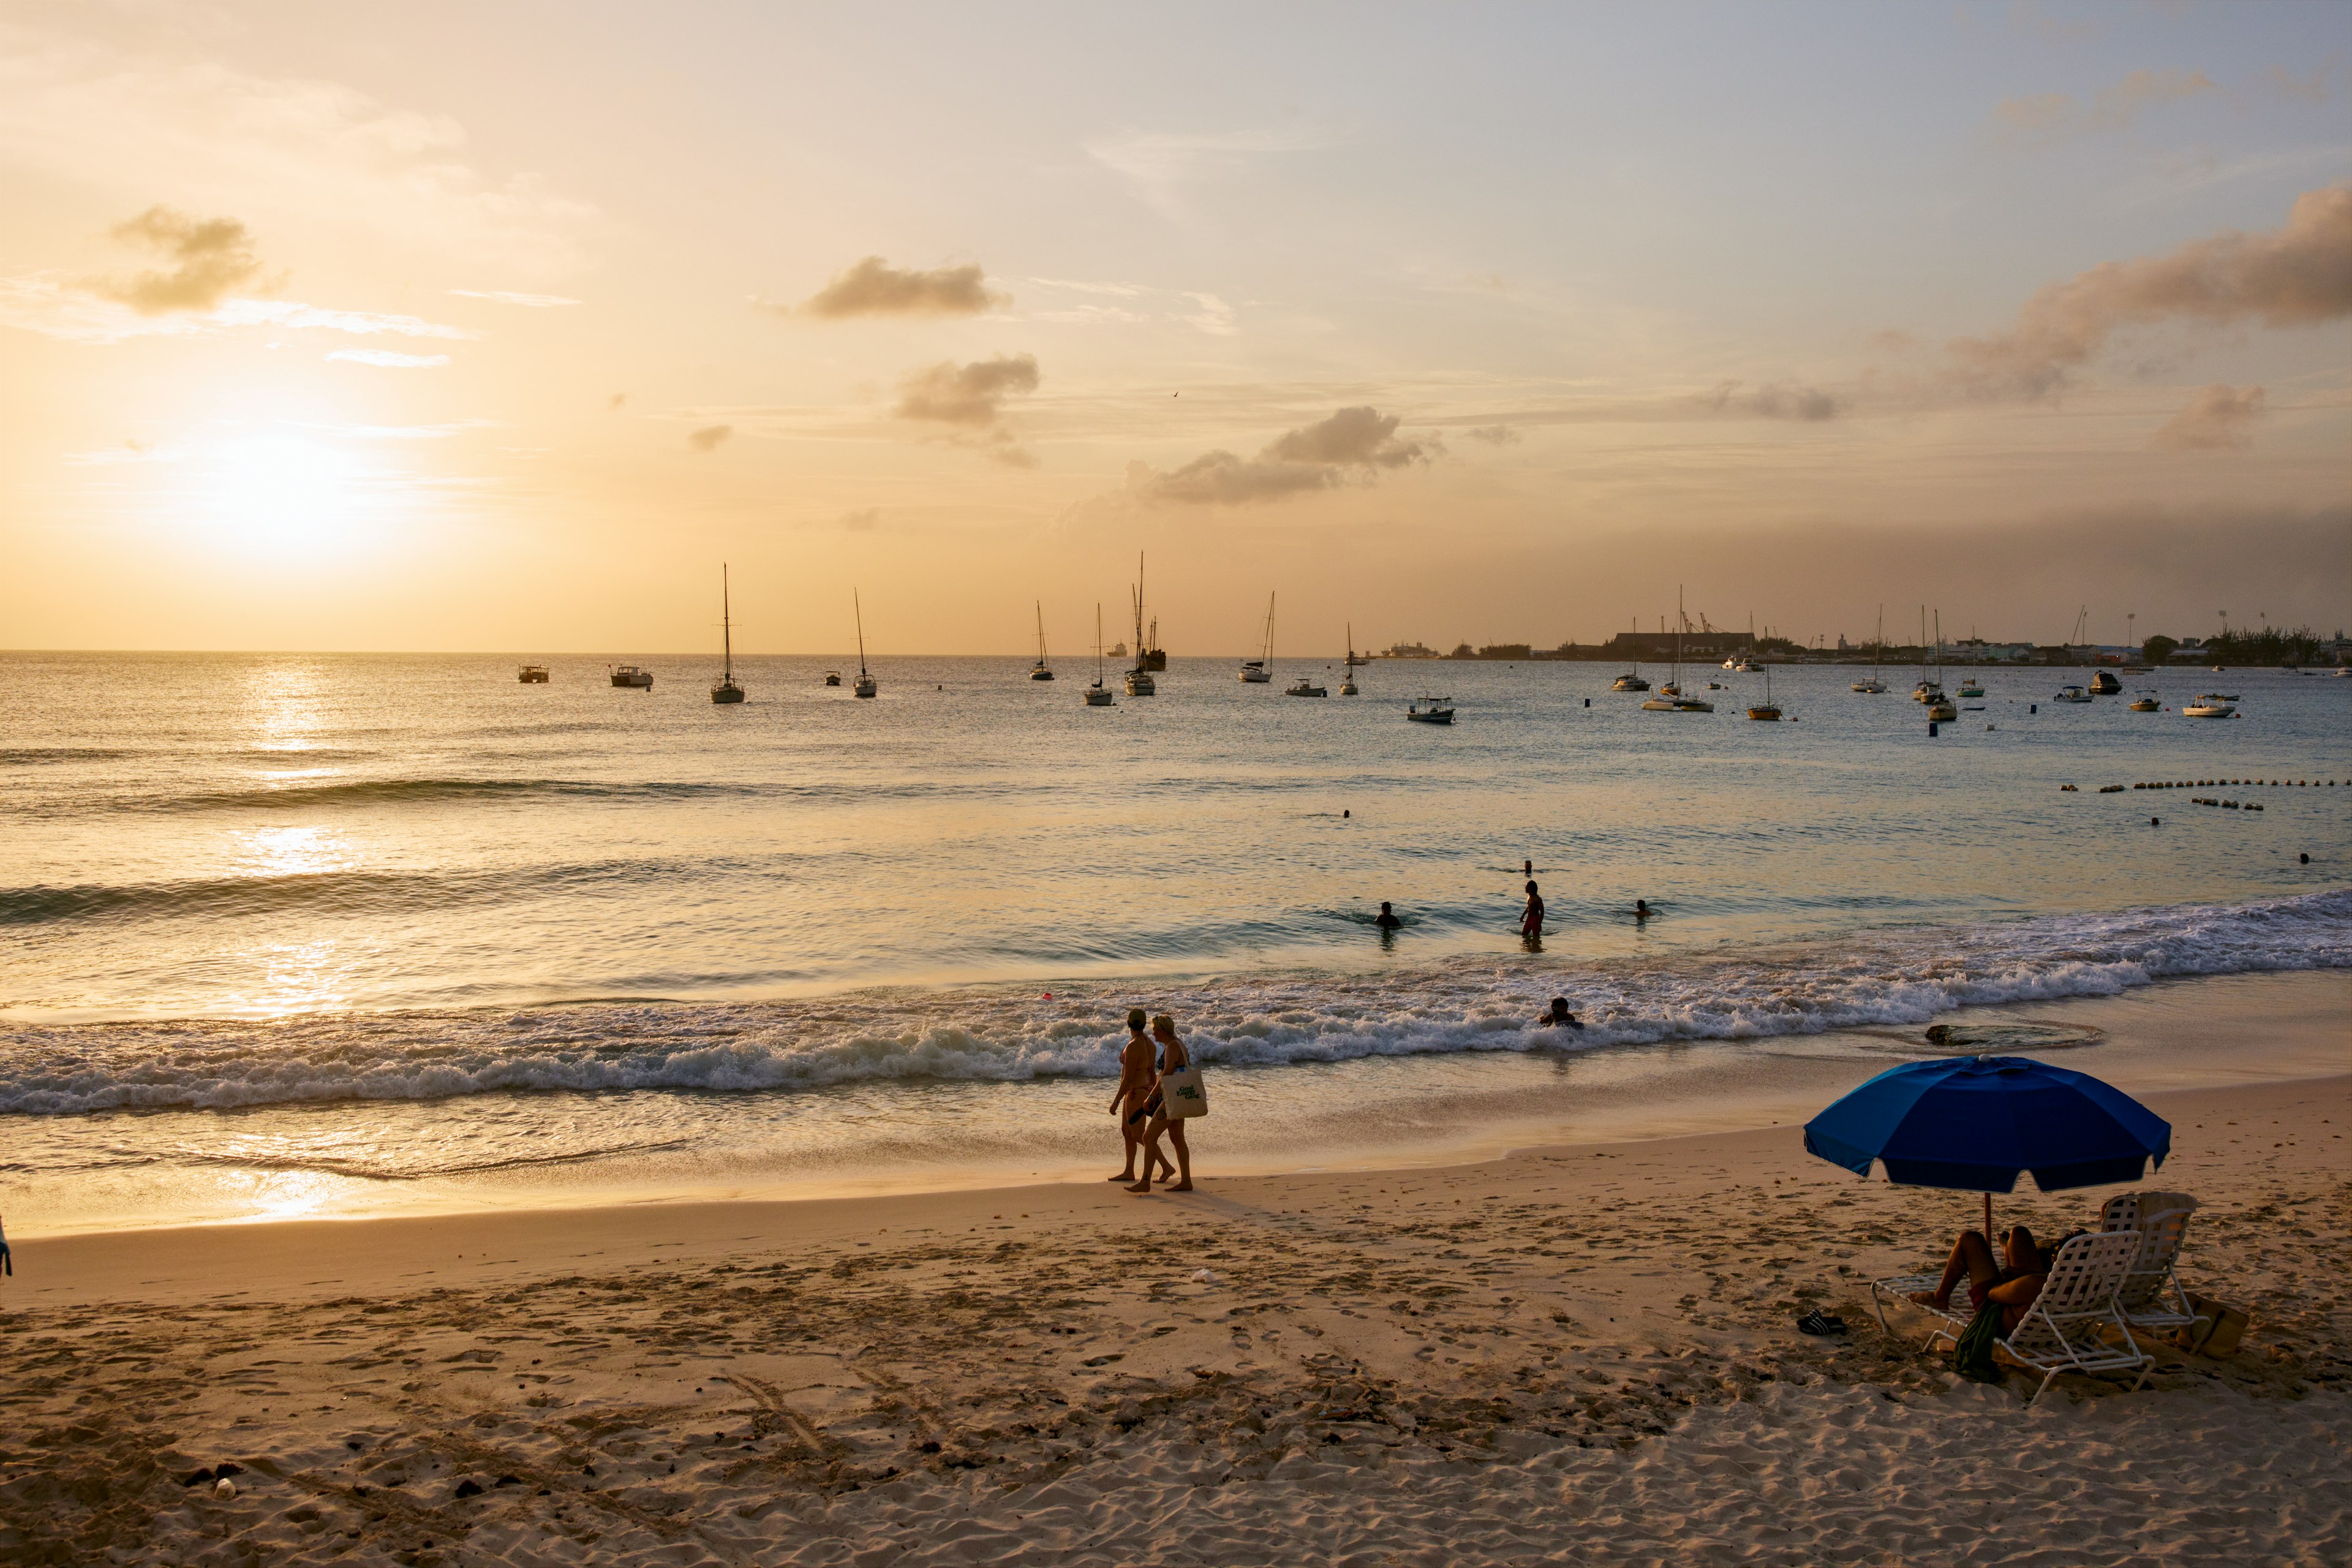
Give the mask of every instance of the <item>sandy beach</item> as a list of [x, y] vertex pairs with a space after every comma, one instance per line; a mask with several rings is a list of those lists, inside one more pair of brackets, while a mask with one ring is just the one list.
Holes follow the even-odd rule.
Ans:
[[[2162, 1183], [2200, 1195], [2184, 1278], [2253, 1315], [2244, 1348], [2223, 1362], [2169, 1352], [2144, 1391], [2070, 1379], [2029, 1411], [2021, 1376], [2005, 1390], [1962, 1384], [1917, 1347], [1926, 1320], [1900, 1312], [1880, 1331], [1864, 1282], [1925, 1265], [1977, 1210], [1973, 1198], [1861, 1181], [1802, 1153], [1794, 1126], [1533, 1147], [1475, 1163], [1218, 1178], [1192, 1194], [1132, 1198], [1107, 1182], [787, 1203], [682, 1204], [108, 1233], [24, 1240], [2, 1303], [11, 1375], [0, 1388], [0, 1552], [13, 1563], [2323, 1563], [2352, 1552], [2352, 1299], [2340, 1267], [2352, 1221], [2352, 1076], [2171, 1089], [2143, 1096], [2177, 1129]], [[2019, 1194], [1996, 1205], [2042, 1230], [2087, 1217], [2099, 1194]], [[1808, 1339], [1791, 1322], [1811, 1303], [1842, 1313], [1853, 1333]], [[2330, 1026], [2305, 1024], [2303, 1047], [2326, 1053]]]

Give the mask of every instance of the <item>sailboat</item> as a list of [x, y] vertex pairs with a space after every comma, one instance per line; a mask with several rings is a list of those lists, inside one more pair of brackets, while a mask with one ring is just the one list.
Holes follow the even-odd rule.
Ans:
[[855, 697], [861, 699], [871, 699], [877, 696], [877, 685], [867, 669], [862, 631], [862, 606], [856, 590], [853, 589], [854, 609], [856, 616], [857, 637], [860, 659], [860, 672], [853, 689]]
[[1097, 675], [1092, 685], [1085, 689], [1084, 699], [1088, 707], [1106, 707], [1115, 705], [1114, 694], [1104, 683], [1101, 606], [1098, 601], [1097, 608]]
[[1142, 588], [1143, 555], [1139, 552], [1139, 578], [1131, 595], [1136, 643], [1136, 665], [1125, 674], [1124, 688], [1129, 696], [1150, 696], [1156, 694], [1156, 684], [1150, 672], [1148, 646], [1144, 631]]
[[1359, 689], [1354, 678], [1354, 670], [1360, 663], [1352, 646], [1352, 626], [1349, 622], [1347, 626], [1347, 651], [1343, 666], [1343, 679], [1339, 692], [1344, 697], [1359, 695]]
[[1696, 697], [1684, 695], [1681, 691], [1679, 678], [1683, 637], [1687, 619], [1682, 608], [1681, 592], [1678, 588], [1678, 610], [1672, 679], [1653, 697], [1640, 706], [1646, 710], [1713, 713], [1713, 704]]
[[1921, 637], [1922, 661], [1920, 668], [1920, 678], [1912, 693], [1914, 700], [1923, 704], [1934, 704], [1946, 700], [1941, 687], [1940, 673], [1932, 680], [1928, 678], [1927, 658], [1927, 607], [1921, 605]]
[[1056, 679], [1048, 663], [1045, 638], [1042, 620], [1042, 601], [1036, 603], [1037, 632], [1037, 659], [1027, 678], [1034, 681], [1049, 681]]
[[1640, 675], [1636, 660], [1633, 668], [1616, 678], [1611, 689], [1622, 692], [1643, 692], [1650, 690], [1650, 683]]
[[1772, 700], [1769, 667], [1768, 663], [1760, 668], [1765, 678], [1763, 700], [1759, 702], [1747, 707], [1747, 716], [1752, 721], [1780, 721], [1782, 716], [1782, 709]]
[[1942, 690], [1943, 676], [1940, 629], [1940, 610], [1936, 613], [1935, 647], [1936, 674], [1930, 696], [1926, 700], [1930, 722], [1957, 721], [1958, 714], [1957, 706]]
[[1140, 609], [1142, 597], [1143, 563], [1142, 552], [1139, 552], [1139, 576], [1137, 588], [1139, 632], [1137, 652], [1137, 669], [1153, 672], [1164, 672], [1167, 667], [1167, 655], [1159, 639], [1156, 616], [1150, 620], [1147, 633], [1142, 630]]
[[711, 700], [714, 704], [740, 704], [745, 700], [745, 690], [733, 680], [731, 671], [731, 607], [730, 603], [727, 565], [722, 562], [722, 641], [724, 660], [722, 679], [711, 688]]
[[1874, 644], [1874, 659], [1872, 674], [1865, 679], [1853, 683], [1850, 689], [1853, 693], [1867, 694], [1884, 694], [1886, 689], [1880, 674], [1884, 646], [1884, 615], [1882, 603], [1879, 609], [1877, 630]]
[[1275, 595], [1270, 592], [1268, 610], [1265, 625], [1261, 656], [1257, 659], [1243, 661], [1237, 677], [1244, 683], [1263, 684], [1271, 682], [1270, 660], [1275, 611]]

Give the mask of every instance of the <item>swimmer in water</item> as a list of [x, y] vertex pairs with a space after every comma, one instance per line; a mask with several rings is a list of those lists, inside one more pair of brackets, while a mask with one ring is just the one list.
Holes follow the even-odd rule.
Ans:
[[1393, 914], [1391, 902], [1383, 900], [1381, 904], [1379, 913], [1372, 924], [1384, 932], [1391, 932], [1401, 928], [1402, 921]]
[[1520, 930], [1523, 937], [1531, 941], [1540, 940], [1546, 907], [1535, 881], [1529, 879], [1525, 885], [1527, 899]]
[[1551, 998], [1549, 1011], [1539, 1017], [1538, 1026], [1580, 1028], [1584, 1026], [1576, 1015], [1570, 1010], [1565, 997]]
[[1637, 899], [1634, 910], [1634, 918], [1639, 921], [1643, 921], [1652, 917], [1653, 911], [1644, 900]]

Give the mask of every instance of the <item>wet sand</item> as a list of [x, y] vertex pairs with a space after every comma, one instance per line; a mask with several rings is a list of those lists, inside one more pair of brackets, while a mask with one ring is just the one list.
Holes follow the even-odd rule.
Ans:
[[[1978, 1210], [1973, 1197], [1867, 1183], [1804, 1155], [1793, 1124], [1663, 1139], [1562, 1142], [1476, 1163], [1205, 1179], [1196, 1194], [1131, 1198], [1107, 1182], [828, 1201], [676, 1205], [117, 1233], [27, 1241], [0, 1294], [0, 1556], [12, 1563], [2315, 1563], [2352, 1553], [2351, 1075], [2145, 1091], [2177, 1131], [2160, 1184], [2199, 1194], [2183, 1277], [2253, 1313], [2245, 1347], [2224, 1362], [2170, 1353], [2146, 1390], [2070, 1378], [2029, 1411], [2021, 1375], [2004, 1390], [1960, 1384], [1919, 1344], [1924, 1319], [1872, 1320], [1864, 1281], [1925, 1266]], [[1995, 1214], [2053, 1228], [2093, 1213], [2099, 1193], [1998, 1198]], [[1843, 1314], [1852, 1334], [1808, 1339], [1791, 1320], [1813, 1303]], [[2340, 1025], [2324, 1025], [2304, 1050], [2340, 1047]]]

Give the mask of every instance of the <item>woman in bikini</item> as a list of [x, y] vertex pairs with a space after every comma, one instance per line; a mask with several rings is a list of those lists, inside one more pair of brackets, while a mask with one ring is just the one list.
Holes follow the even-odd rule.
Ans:
[[[1120, 1077], [1109, 1110], [1119, 1120], [1125, 1152], [1124, 1172], [1108, 1179], [1124, 1184], [1133, 1183], [1136, 1179], [1135, 1160], [1150, 1111], [1155, 1083], [1151, 1062], [1152, 1044], [1145, 1033], [1146, 1015], [1142, 1008], [1133, 1008], [1126, 1019], [1130, 1037], [1121, 1050]], [[1172, 1169], [1163, 1158], [1160, 1160], [1162, 1178]], [[1150, 1173], [1151, 1164], [1147, 1161], [1146, 1177]]]
[[1961, 1233], [1954, 1246], [1937, 1289], [1914, 1293], [1909, 1300], [1939, 1310], [1948, 1310], [1955, 1288], [1964, 1275], [1968, 1281], [1969, 1304], [1979, 1311], [1990, 1301], [2003, 1306], [2002, 1334], [2013, 1332], [2044, 1287], [2055, 1248], [2045, 1250], [2037, 1246], [2029, 1228], [2018, 1224], [2005, 1235], [2001, 1255], [1998, 1259], [1981, 1232], [1972, 1229]]
[[1159, 1138], [1166, 1131], [1176, 1152], [1179, 1179], [1167, 1188], [1173, 1192], [1193, 1191], [1184, 1118], [1169, 1118], [1159, 1093], [1158, 1079], [1190, 1068], [1189, 1052], [1176, 1034], [1171, 1016], [1162, 1014], [1152, 1018], [1152, 1035], [1161, 1047], [1147, 1107], [1151, 1117], [1144, 1134], [1146, 1155], [1145, 1174], [1127, 1191], [1149, 1194], [1152, 1190], [1152, 1165], [1161, 1165], [1163, 1181], [1167, 1162], [1160, 1152]]

